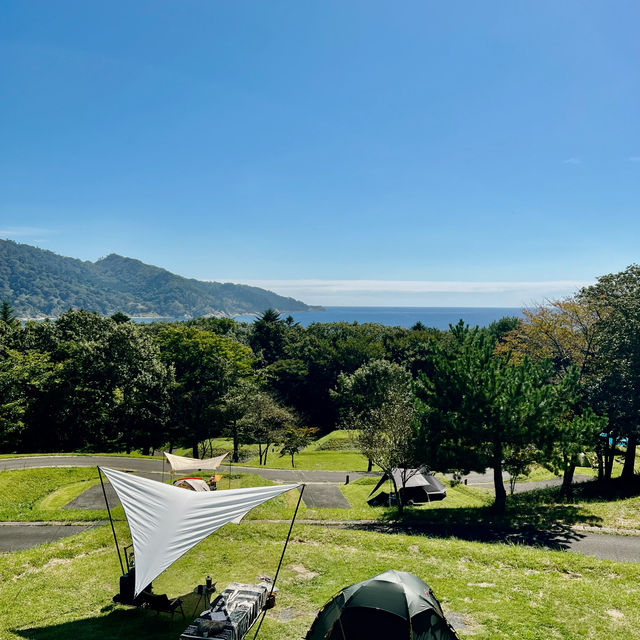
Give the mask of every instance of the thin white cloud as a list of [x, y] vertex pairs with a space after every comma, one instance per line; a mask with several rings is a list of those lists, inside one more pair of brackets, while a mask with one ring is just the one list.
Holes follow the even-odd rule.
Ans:
[[525, 282], [503, 281], [482, 282], [472, 281], [337, 280], [306, 279], [302, 280], [249, 280], [232, 278], [228, 281], [265, 288], [281, 295], [297, 298], [309, 303], [333, 306], [518, 306], [527, 305], [536, 300], [553, 299], [570, 295], [582, 287], [590, 285], [592, 281], [565, 280], [551, 281], [529, 281]]
[[42, 228], [30, 227], [24, 226], [26, 227], [7, 227], [0, 229], [0, 237], [8, 238], [19, 237], [30, 237], [50, 234], [50, 230]]
[[562, 162], [565, 164], [569, 164], [576, 165], [582, 164], [582, 159], [579, 157], [571, 157], [566, 159]]

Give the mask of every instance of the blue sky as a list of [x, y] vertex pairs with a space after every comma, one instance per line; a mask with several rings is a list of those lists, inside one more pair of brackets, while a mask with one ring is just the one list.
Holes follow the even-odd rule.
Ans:
[[317, 304], [518, 305], [571, 292], [578, 285], [638, 261], [640, 221], [640, 4], [634, 1], [453, 2], [350, 0], [231, 1], [205, 0], [87, 2], [7, 0], [0, 11], [0, 236], [90, 261], [115, 251], [196, 278], [267, 284]]

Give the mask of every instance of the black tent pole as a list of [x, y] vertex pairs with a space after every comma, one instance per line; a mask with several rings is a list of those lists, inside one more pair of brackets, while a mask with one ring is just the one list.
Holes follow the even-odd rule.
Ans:
[[[306, 484], [302, 484], [298, 501], [292, 519], [285, 543], [272, 585], [271, 590], [267, 598], [267, 603], [274, 592], [275, 586], [283, 560], [297, 514]], [[262, 624], [268, 610], [265, 608], [257, 629], [253, 639], [256, 640]]]
[[114, 524], [112, 518], [104, 484], [100, 467], [98, 466], [99, 475], [105, 501], [110, 521], [115, 543], [116, 548], [123, 576], [125, 574], [124, 567], [121, 556], [115, 531]]

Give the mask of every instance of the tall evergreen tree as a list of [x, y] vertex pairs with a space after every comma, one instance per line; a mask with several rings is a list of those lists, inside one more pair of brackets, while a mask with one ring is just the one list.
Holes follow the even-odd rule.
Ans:
[[461, 323], [450, 329], [457, 343], [457, 350], [450, 356], [440, 349], [435, 351], [432, 374], [428, 377], [422, 374], [418, 393], [424, 403], [423, 420], [423, 440], [427, 453], [427, 460], [433, 468], [443, 470], [483, 471], [487, 466], [493, 469], [496, 511], [503, 512], [506, 504], [506, 492], [502, 474], [506, 455], [513, 457], [532, 445], [537, 449], [541, 449], [559, 412], [564, 409], [561, 401], [570, 399], [570, 394], [575, 386], [575, 377], [567, 378], [562, 389], [549, 383], [553, 372], [548, 364], [537, 365], [527, 359], [518, 365], [510, 365], [505, 358], [494, 355], [495, 341], [487, 332], [469, 329]]

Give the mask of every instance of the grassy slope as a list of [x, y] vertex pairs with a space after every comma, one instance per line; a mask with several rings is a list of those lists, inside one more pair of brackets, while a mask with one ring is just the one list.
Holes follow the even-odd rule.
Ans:
[[[295, 468], [306, 470], [328, 470], [367, 471], [367, 459], [361, 454], [357, 450], [351, 439], [351, 434], [344, 430], [336, 430], [315, 441], [303, 451], [295, 455]], [[267, 459], [267, 466], [272, 468], [291, 469], [291, 456], [281, 456], [276, 449], [274, 453], [270, 452]], [[248, 465], [258, 466], [259, 458], [255, 455], [244, 463]]]
[[[43, 468], [0, 472], [0, 521], [31, 521], [48, 520], [71, 521], [104, 519], [107, 511], [62, 510], [63, 505], [99, 481], [95, 468]], [[116, 511], [122, 512], [120, 507]]]
[[[99, 482], [95, 469], [73, 468], [10, 470], [0, 473], [0, 521], [93, 521], [107, 518], [107, 510], [64, 510], [64, 505], [93, 485]], [[309, 509], [302, 503], [299, 513], [300, 518], [331, 520], [357, 519], [362, 520], [385, 520], [395, 515], [395, 510], [382, 507], [370, 508], [366, 501], [376, 479], [367, 478], [339, 488], [351, 504], [352, 509]], [[485, 506], [489, 500], [485, 492], [469, 487], [460, 486], [449, 490], [446, 501], [415, 507], [417, 511], [462, 507], [471, 508]], [[291, 492], [266, 503], [248, 514], [247, 519], [288, 519], [297, 500], [297, 492]], [[268, 485], [272, 483], [254, 474], [224, 474], [219, 484], [220, 489]], [[125, 517], [121, 507], [112, 508], [112, 516], [119, 521]], [[209, 474], [194, 474], [206, 478]]]
[[[558, 523], [568, 526], [580, 525], [637, 534], [640, 530], [640, 496], [612, 495], [604, 497], [584, 488], [578, 490], [573, 504], [562, 501], [557, 490], [539, 491], [516, 495], [508, 501], [509, 508], [505, 518], [495, 518], [488, 507], [492, 499], [487, 492], [463, 485], [448, 488], [448, 497], [443, 501], [417, 506], [406, 511], [407, 521], [425, 525], [467, 526], [482, 522], [494, 526], [520, 527], [524, 524], [533, 524], [542, 529], [551, 529]], [[67, 510], [62, 508], [66, 503], [99, 481], [95, 470], [90, 468], [60, 468], [7, 471], [0, 473], [0, 521], [93, 521], [107, 518], [107, 510]], [[339, 487], [352, 509], [311, 509], [302, 504], [299, 513], [300, 519], [323, 520], [374, 520], [385, 521], [396, 518], [396, 510], [383, 507], [369, 507], [366, 501], [376, 479], [365, 478], [347, 485]], [[291, 492], [266, 503], [249, 514], [246, 519], [288, 519], [297, 500], [297, 492]], [[271, 483], [257, 475], [232, 473], [230, 481], [227, 474], [219, 484], [220, 489], [266, 485]], [[125, 517], [121, 507], [112, 509], [112, 516], [118, 521]]]
[[[477, 640], [537, 640], [541, 638], [604, 640], [613, 637], [640, 640], [640, 565], [608, 562], [576, 555], [498, 544], [488, 544], [296, 525], [279, 581], [278, 606], [267, 618], [260, 637], [264, 640], [288, 640], [302, 637], [318, 609], [341, 587], [391, 568], [410, 571], [427, 580], [447, 610], [464, 614], [473, 634], [459, 634]], [[0, 637], [4, 639], [60, 640], [72, 637], [96, 640], [110, 640], [117, 637], [162, 640], [175, 639], [186, 625], [178, 615], [172, 624], [168, 617], [112, 606], [110, 599], [117, 589], [119, 568], [108, 527], [100, 527], [64, 540], [27, 551], [0, 556]], [[210, 573], [223, 586], [234, 580], [253, 582], [258, 574], [273, 575], [288, 525], [248, 522], [238, 526], [228, 525], [189, 552], [154, 583], [155, 591], [173, 596], [187, 594]], [[287, 622], [278, 621], [277, 615], [287, 608], [294, 618]], [[126, 541], [126, 524], [117, 523], [119, 538]]]
[[[515, 546], [311, 526], [297, 524], [279, 583], [281, 590], [278, 606], [261, 631], [263, 640], [301, 638], [319, 607], [339, 588], [389, 568], [411, 571], [427, 580], [448, 610], [464, 614], [475, 639], [535, 640], [542, 638], [598, 640], [613, 637], [640, 640], [640, 610], [636, 604], [640, 591], [640, 565], [607, 562], [576, 555]], [[99, 527], [82, 534], [23, 552], [0, 555], [0, 639], [60, 640], [75, 636], [100, 640], [134, 637], [159, 640], [173, 638], [186, 626], [178, 616], [173, 624], [167, 617], [111, 606], [110, 597], [117, 591], [118, 567], [109, 527]], [[173, 595], [187, 594], [209, 573], [223, 586], [233, 580], [254, 581], [258, 574], [273, 574], [286, 532], [286, 523], [266, 523], [263, 519], [289, 519], [298, 494], [292, 491], [258, 508], [239, 526], [229, 525], [200, 544], [157, 580], [155, 590]], [[61, 511], [60, 506], [98, 480], [93, 469], [34, 469], [0, 473], [0, 520], [72, 519], [106, 517], [106, 512]], [[632, 497], [610, 502], [595, 500], [574, 505], [545, 504], [544, 497], [551, 499], [553, 492], [540, 492], [537, 496], [517, 497], [507, 518], [536, 516], [542, 526], [563, 518], [569, 521], [626, 519], [638, 526], [640, 519], [640, 498]], [[413, 523], [432, 524], [490, 521], [487, 493], [465, 486], [452, 488], [446, 501], [410, 510]], [[395, 515], [394, 510], [367, 507], [365, 501], [374, 480], [365, 479], [340, 488], [355, 508], [348, 510], [310, 510], [302, 505], [299, 518], [345, 519], [386, 519]], [[233, 474], [230, 487], [270, 484], [264, 479], [250, 474]], [[129, 538], [120, 507], [113, 511], [121, 544]], [[277, 613], [290, 607], [295, 617], [286, 623], [276, 620]], [[195, 603], [188, 603], [188, 615]]]

